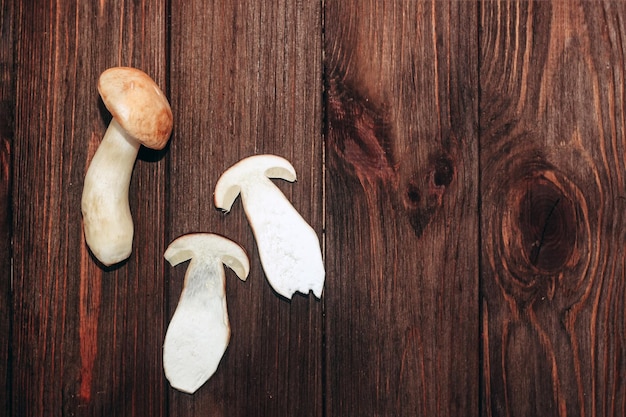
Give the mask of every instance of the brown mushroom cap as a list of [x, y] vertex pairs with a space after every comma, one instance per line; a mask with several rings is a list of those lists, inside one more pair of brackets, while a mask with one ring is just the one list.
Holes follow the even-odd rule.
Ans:
[[173, 124], [173, 118], [169, 102], [159, 87], [147, 74], [140, 70], [128, 67], [115, 67], [106, 70], [101, 75], [98, 82], [98, 90], [106, 107], [121, 126], [144, 146], [158, 150], [164, 148], [170, 136]]

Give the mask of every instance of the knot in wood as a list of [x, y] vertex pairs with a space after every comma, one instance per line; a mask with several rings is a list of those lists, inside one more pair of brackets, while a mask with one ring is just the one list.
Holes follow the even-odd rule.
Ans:
[[581, 227], [585, 220], [579, 218], [578, 203], [575, 198], [578, 194], [571, 183], [565, 179], [559, 180], [556, 174], [550, 171], [535, 171], [510, 184], [502, 221], [501, 239], [502, 261], [512, 278], [519, 286], [524, 287], [532, 293], [541, 288], [553, 288], [557, 284], [552, 281], [574, 267], [578, 259], [575, 255], [580, 232], [584, 234]]
[[541, 159], [512, 161], [506, 174], [495, 177], [493, 181], [487, 183], [494, 204], [482, 206], [485, 211], [483, 236], [487, 240], [485, 258], [493, 269], [496, 281], [507, 298], [519, 307], [534, 305], [535, 300], [557, 300], [564, 305], [579, 297], [583, 292], [594, 250], [590, 245], [591, 239], [589, 212], [589, 204], [594, 205], [581, 191], [577, 184], [563, 172]]
[[453, 180], [455, 173], [453, 161], [450, 157], [444, 154], [438, 154], [430, 158], [430, 162], [427, 173], [423, 173], [417, 172], [408, 180], [404, 189], [403, 202], [408, 215], [410, 223], [416, 235], [420, 237], [423, 233], [425, 229], [431, 221], [433, 216], [443, 204], [443, 197], [446, 190]]
[[330, 160], [341, 171], [352, 172], [365, 187], [380, 182], [387, 185], [393, 183], [396, 178], [396, 166], [392, 149], [394, 138], [389, 116], [384, 105], [377, 104], [367, 99], [356, 89], [343, 84], [340, 78], [332, 78], [329, 82], [327, 93], [328, 106], [327, 111], [327, 137], [328, 149], [337, 157]]
[[439, 187], [445, 187], [449, 186], [453, 179], [454, 175], [454, 168], [452, 160], [448, 156], [444, 155], [439, 155], [434, 161], [434, 169], [432, 173], [432, 178], [434, 186]]
[[553, 272], [560, 270], [567, 262], [573, 251], [576, 240], [577, 222], [576, 212], [572, 200], [553, 184], [542, 177], [527, 180], [526, 187], [519, 202], [519, 215], [517, 227], [520, 231], [522, 250], [527, 261], [540, 271]]

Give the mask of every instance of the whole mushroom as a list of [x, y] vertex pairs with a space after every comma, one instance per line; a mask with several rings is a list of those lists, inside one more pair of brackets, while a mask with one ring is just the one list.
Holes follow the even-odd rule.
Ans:
[[89, 166], [85, 178], [81, 206], [83, 218], [85, 239], [94, 256], [104, 265], [109, 266], [120, 262], [128, 258], [132, 250], [134, 228], [128, 200], [128, 192], [132, 173], [138, 151], [141, 145], [157, 150], [164, 149], [170, 136], [173, 124], [173, 118], [169, 102], [157, 84], [144, 72], [134, 68], [124, 67], [115, 67], [102, 72], [98, 82], [98, 90], [106, 107], [112, 113], [113, 118]]

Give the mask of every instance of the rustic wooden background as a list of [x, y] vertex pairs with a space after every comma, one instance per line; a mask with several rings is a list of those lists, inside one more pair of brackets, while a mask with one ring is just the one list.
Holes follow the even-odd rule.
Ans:
[[[626, 416], [626, 3], [619, 1], [528, 2], [299, 0], [38, 1], [0, 0], [0, 415], [19, 416]], [[176, 122], [170, 145], [162, 152], [141, 150], [129, 192], [136, 226], [134, 252], [128, 261], [107, 270], [97, 266], [83, 242], [80, 207], [83, 175], [110, 119], [95, 90], [97, 77], [106, 67], [132, 65], [150, 73], [170, 98]], [[171, 390], [162, 372], [161, 346], [167, 325], [177, 303], [186, 266], [170, 267], [161, 256], [171, 239], [193, 231], [217, 231], [241, 243], [251, 255], [251, 275], [244, 284], [228, 271], [226, 288], [233, 338], [216, 374], [194, 396]], [[276, 153], [292, 161], [300, 177], [297, 183], [276, 182], [323, 240], [327, 279], [322, 300], [298, 295], [291, 302], [276, 296], [264, 279], [251, 232], [239, 202], [227, 216], [212, 207], [212, 189], [220, 173], [239, 159], [257, 153]]]

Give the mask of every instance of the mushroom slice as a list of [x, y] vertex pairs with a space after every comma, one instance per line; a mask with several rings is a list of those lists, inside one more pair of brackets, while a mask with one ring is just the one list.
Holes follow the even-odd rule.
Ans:
[[249, 272], [249, 261], [245, 252], [240, 246], [228, 239], [219, 235], [207, 233], [197, 233], [182, 236], [173, 241], [165, 252], [164, 257], [173, 266], [191, 259], [190, 263], [186, 272], [184, 285], [177, 308], [168, 327], [164, 342], [163, 355], [164, 372], [172, 387], [187, 393], [193, 393], [213, 375], [229, 343], [230, 333], [225, 291], [225, 273], [223, 263], [235, 272], [241, 280], [246, 280]]
[[320, 299], [325, 279], [325, 273], [319, 240], [314, 230], [302, 217], [280, 190], [269, 178], [280, 178], [292, 182], [296, 180], [296, 171], [286, 159], [273, 155], [257, 155], [243, 159], [224, 172], [215, 186], [214, 199], [215, 205], [228, 213], [237, 197], [241, 193], [243, 207], [254, 234], [263, 268], [268, 281], [277, 293], [289, 299], [296, 292], [307, 294], [311, 291]]

